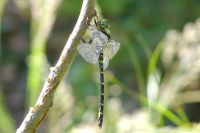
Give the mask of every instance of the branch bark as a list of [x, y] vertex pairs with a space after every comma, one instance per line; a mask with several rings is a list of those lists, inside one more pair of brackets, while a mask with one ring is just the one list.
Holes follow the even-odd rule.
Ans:
[[93, 16], [94, 15], [95, 1], [96, 0], [83, 0], [82, 7], [80, 12], [79, 17], [75, 26], [67, 41], [59, 59], [56, 65], [50, 69], [50, 72], [46, 81], [45, 82], [39, 97], [36, 103], [33, 107], [31, 107], [28, 113], [20, 126], [17, 130], [16, 133], [34, 133], [42, 121], [46, 116], [49, 110], [53, 103], [53, 97], [57, 87], [62, 80], [65, 74], [69, 69], [71, 64], [73, 61], [76, 54], [77, 48], [77, 46], [80, 42], [81, 38], [85, 32], [87, 28], [87, 22], [89, 22]]

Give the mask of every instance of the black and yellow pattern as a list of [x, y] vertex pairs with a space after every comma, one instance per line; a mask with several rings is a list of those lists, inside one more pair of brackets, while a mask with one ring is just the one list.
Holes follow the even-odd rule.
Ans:
[[103, 67], [104, 69], [103, 64], [103, 50], [102, 50], [99, 57], [99, 62], [100, 76], [100, 103], [99, 107], [100, 105], [99, 109], [98, 120], [98, 124], [100, 128], [102, 127], [103, 119], [104, 104], [104, 71]]

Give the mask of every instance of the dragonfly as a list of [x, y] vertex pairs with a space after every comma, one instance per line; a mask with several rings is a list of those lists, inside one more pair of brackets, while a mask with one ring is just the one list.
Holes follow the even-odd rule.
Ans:
[[88, 29], [90, 34], [91, 39], [88, 43], [84, 41], [79, 44], [77, 49], [78, 49], [79, 54], [83, 57], [84, 60], [90, 63], [95, 64], [99, 63], [100, 75], [100, 97], [99, 106], [98, 121], [98, 125], [101, 129], [103, 121], [104, 103], [104, 70], [108, 67], [109, 63], [109, 60], [114, 56], [115, 56], [118, 51], [120, 47], [120, 43], [115, 41], [111, 39], [110, 29], [110, 25], [108, 23], [105, 19], [99, 20], [97, 16], [94, 20], [95, 25], [89, 25]]

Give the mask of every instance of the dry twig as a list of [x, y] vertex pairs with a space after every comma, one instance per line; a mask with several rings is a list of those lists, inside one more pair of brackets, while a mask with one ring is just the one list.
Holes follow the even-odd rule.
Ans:
[[17, 130], [17, 133], [34, 133], [40, 124], [47, 114], [49, 109], [52, 105], [53, 101], [53, 97], [56, 89], [59, 84], [63, 78], [66, 72], [67, 71], [68, 71], [71, 64], [74, 58], [76, 53], [77, 45], [79, 44], [80, 40], [84, 33], [87, 27], [87, 26], [86, 22], [91, 20], [92, 17], [94, 13], [95, 1], [96, 0], [83, 0], [83, 2], [80, 14], [76, 24], [71, 34], [68, 39], [60, 57], [55, 67], [52, 67], [47, 79], [43, 87], [39, 97], [36, 103], [29, 111], [21, 125]]

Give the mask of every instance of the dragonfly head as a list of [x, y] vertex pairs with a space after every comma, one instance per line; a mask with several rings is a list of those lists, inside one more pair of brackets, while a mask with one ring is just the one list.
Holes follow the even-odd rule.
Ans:
[[99, 21], [96, 23], [97, 28], [102, 30], [107, 29], [111, 28], [110, 27], [110, 26], [107, 20], [103, 19]]

